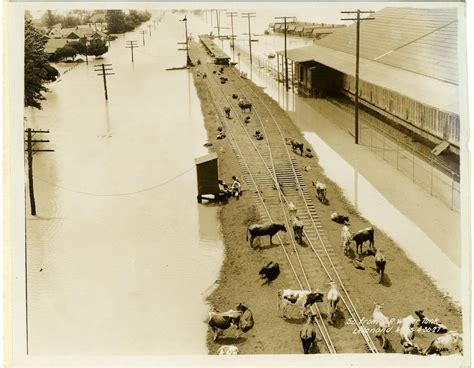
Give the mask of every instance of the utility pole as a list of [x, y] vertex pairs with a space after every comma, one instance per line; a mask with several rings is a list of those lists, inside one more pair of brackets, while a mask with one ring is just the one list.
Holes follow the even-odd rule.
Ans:
[[284, 45], [285, 65], [285, 75], [286, 89], [288, 92], [289, 88], [288, 67], [287, 48], [287, 18], [291, 18], [296, 19], [296, 17], [282, 16], [284, 17], [275, 17], [275, 19], [284, 19]]
[[151, 37], [152, 34], [151, 29], [151, 25], [148, 25], [149, 30], [149, 34]]
[[216, 9], [215, 8], [216, 16], [217, 27], [218, 35], [219, 40], [220, 38], [220, 10]]
[[341, 20], [349, 20], [356, 21], [356, 61], [355, 84], [355, 144], [359, 144], [359, 105], [359, 66], [360, 34], [360, 22], [366, 20], [372, 20], [376, 18], [370, 17], [361, 18], [361, 14], [368, 14], [373, 15], [374, 11], [362, 11], [358, 9], [355, 11], [341, 11], [341, 13], [346, 14], [356, 14], [356, 18], [341, 18]]
[[33, 152], [55, 152], [51, 149], [34, 149], [33, 144], [36, 143], [42, 143], [51, 142], [48, 140], [36, 140], [32, 139], [32, 133], [49, 133], [49, 130], [33, 130], [29, 128], [25, 130], [26, 135], [27, 134], [25, 142], [27, 144], [26, 153], [27, 151], [28, 169], [29, 192], [31, 211], [31, 215], [36, 216], [36, 206], [34, 192], [33, 169]]
[[235, 12], [227, 12], [226, 15], [231, 18], [231, 43], [230, 45], [233, 50], [235, 46], [235, 40], [233, 24], [233, 17], [237, 15], [239, 13]]
[[139, 32], [142, 36], [143, 41], [141, 42], [143, 42], [143, 46], [145, 46], [145, 37], [144, 37], [146, 33], [146, 32], [147, 31], [143, 30]]
[[187, 23], [187, 17], [185, 16], [181, 21], [183, 21], [185, 24], [186, 43], [186, 45], [187, 64], [185, 65], [189, 66], [192, 66], [192, 64], [191, 60], [189, 56], [189, 44], [188, 40]]
[[133, 50], [134, 48], [138, 48], [137, 41], [133, 41], [135, 40], [131, 41], [126, 41], [126, 48], [130, 48], [131, 50], [131, 56], [132, 64], [134, 61], [134, 57]]
[[256, 13], [242, 13], [242, 17], [247, 17], [248, 21], [248, 26], [249, 44], [249, 51], [250, 61], [251, 71], [252, 69], [252, 58], [251, 35], [250, 18], [254, 18]]
[[95, 64], [94, 67], [96, 72], [100, 72], [96, 75], [103, 76], [104, 89], [105, 93], [105, 99], [108, 100], [108, 93], [107, 89], [106, 76], [109, 75], [113, 75], [116, 73], [109, 73], [107, 72], [112, 71], [111, 64]]
[[156, 31], [156, 27], [157, 25], [156, 20], [153, 20], [154, 28]]

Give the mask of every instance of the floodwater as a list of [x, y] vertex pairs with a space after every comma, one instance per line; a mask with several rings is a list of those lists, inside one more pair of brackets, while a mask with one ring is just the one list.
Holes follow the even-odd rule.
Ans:
[[[347, 114], [338, 111], [324, 100], [310, 102], [298, 96], [291, 90], [287, 93], [282, 83], [278, 83], [264, 61], [268, 53], [283, 49], [283, 37], [277, 35], [256, 37], [260, 40], [251, 44], [254, 57], [253, 69], [250, 68], [247, 45], [237, 43], [233, 54], [226, 40], [223, 47], [236, 62], [236, 53], [241, 51], [239, 68], [252, 78], [255, 83], [265, 88], [265, 92], [285, 109], [318, 155], [319, 162], [328, 177], [339, 185], [347, 199], [360, 211], [362, 215], [396, 241], [406, 254], [428, 274], [439, 288], [460, 305], [461, 298], [461, 230], [460, 213], [452, 210], [445, 204], [425, 191], [396, 169], [379, 158], [366, 147], [354, 145], [352, 136], [342, 129], [336, 122], [341, 119], [347, 118]], [[303, 42], [294, 37], [290, 42], [298, 48]]]
[[[68, 355], [73, 354], [207, 354], [205, 341], [207, 326], [204, 322], [208, 308], [204, 299], [217, 278], [223, 257], [223, 248], [217, 212], [217, 207], [198, 205], [194, 158], [207, 153], [203, 145], [207, 139], [199, 102], [190, 73], [185, 70], [165, 72], [165, 68], [185, 65], [185, 54], [177, 43], [184, 40], [184, 26], [177, 15], [168, 13], [158, 27], [145, 36], [145, 48], [138, 30], [119, 36], [103, 59], [80, 64], [63, 64], [61, 80], [51, 85], [42, 111], [27, 109], [27, 127], [50, 129], [49, 144], [43, 143], [43, 148], [54, 148], [56, 152], [36, 154], [34, 158], [35, 182], [38, 216], [30, 217], [27, 197], [28, 337], [30, 354]], [[93, 64], [109, 63], [115, 74], [107, 77], [109, 101], [105, 102], [102, 78], [95, 74]], [[140, 48], [134, 50], [135, 62], [131, 63], [130, 49], [125, 48], [125, 40], [136, 40]]]

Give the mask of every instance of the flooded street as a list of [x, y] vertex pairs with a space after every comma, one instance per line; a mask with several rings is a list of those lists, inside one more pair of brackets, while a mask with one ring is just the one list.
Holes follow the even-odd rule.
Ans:
[[[176, 43], [184, 40], [184, 27], [178, 15], [167, 13], [162, 22], [145, 37], [145, 48], [138, 30], [119, 36], [102, 60], [90, 60], [89, 64], [63, 64], [59, 68], [63, 75], [59, 81], [50, 85], [41, 111], [28, 109], [26, 127], [50, 129], [49, 145], [55, 152], [37, 154], [34, 158], [35, 188], [38, 216], [30, 217], [27, 198], [28, 337], [30, 354], [207, 354], [205, 339], [207, 327], [203, 321], [207, 314], [204, 296], [217, 278], [223, 257], [223, 249], [216, 207], [199, 206], [196, 201], [196, 176], [193, 159], [208, 152], [202, 145], [207, 139], [198, 99], [188, 70], [164, 71], [169, 67], [185, 65], [185, 54]], [[93, 64], [110, 63], [115, 75], [107, 77], [109, 101], [105, 102], [102, 78], [95, 74]], [[134, 52], [135, 63], [131, 64], [130, 49], [125, 48], [125, 40], [136, 40], [139, 46]], [[183, 336], [187, 347], [183, 350]]]
[[[450, 295], [455, 302], [459, 304], [461, 299], [461, 230], [460, 213], [451, 209], [447, 205], [431, 195], [414, 183], [405, 175], [388, 164], [366, 147], [353, 145], [353, 138], [336, 123], [348, 118], [346, 113], [339, 111], [329, 101], [301, 98], [292, 91], [286, 92], [282, 83], [278, 83], [266, 67], [260, 67], [255, 61], [251, 72], [247, 53], [241, 60], [240, 69], [250, 75], [255, 83], [265, 88], [265, 92], [287, 111], [319, 157], [319, 162], [328, 177], [339, 185], [347, 199], [373, 224], [389, 235], [405, 251], [407, 255], [429, 275], [442, 291]], [[252, 45], [253, 55], [264, 55], [270, 51], [267, 43], [258, 41]], [[224, 49], [230, 50], [229, 46], [224, 45]], [[273, 50], [282, 50], [282, 46]], [[280, 37], [282, 45], [284, 37]]]

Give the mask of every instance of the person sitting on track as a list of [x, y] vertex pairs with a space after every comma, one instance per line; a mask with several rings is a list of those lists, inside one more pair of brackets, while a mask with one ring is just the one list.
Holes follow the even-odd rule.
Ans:
[[248, 116], [244, 119], [244, 123], [248, 124], [249, 123], [251, 122], [251, 118], [252, 117]]
[[228, 187], [228, 186], [223, 180], [219, 179], [218, 182], [219, 192], [228, 197], [230, 197], [232, 194]]
[[241, 194], [240, 187], [241, 189], [241, 184], [239, 179], [237, 177], [233, 176], [233, 182], [231, 186], [231, 190], [232, 196], [236, 197], [237, 201], [238, 200]]

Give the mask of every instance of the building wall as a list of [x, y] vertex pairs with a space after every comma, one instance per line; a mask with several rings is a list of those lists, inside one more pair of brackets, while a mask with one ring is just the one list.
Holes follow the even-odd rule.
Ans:
[[[460, 136], [460, 120], [458, 114], [445, 112], [440, 110], [423, 104], [389, 90], [374, 85], [363, 81], [359, 81], [359, 88], [360, 98], [395, 117], [420, 130], [427, 132], [433, 136], [440, 139], [445, 140], [459, 148]], [[344, 74], [343, 79], [343, 89], [351, 94], [355, 94], [355, 78]]]

